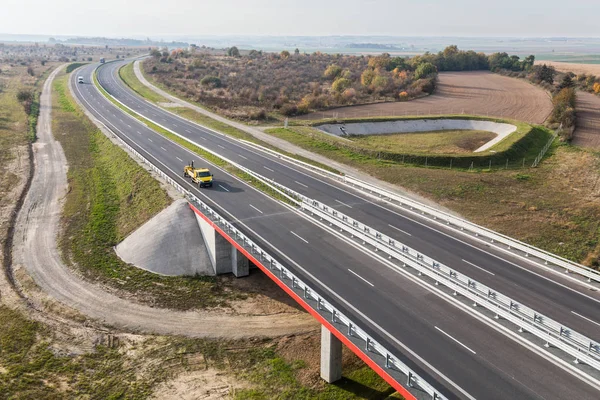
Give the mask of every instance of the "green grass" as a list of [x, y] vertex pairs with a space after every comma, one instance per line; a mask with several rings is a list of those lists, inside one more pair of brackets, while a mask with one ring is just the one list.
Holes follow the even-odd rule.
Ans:
[[151, 393], [152, 381], [157, 381], [162, 372], [155, 367], [155, 375], [149, 378], [137, 378], [136, 371], [125, 364], [126, 360], [117, 349], [97, 345], [93, 352], [75, 356], [58, 356], [51, 347], [52, 335], [46, 326], [28, 319], [18, 312], [0, 304], [0, 322], [3, 328], [0, 332], [0, 365], [5, 371], [0, 373], [0, 399], [53, 399], [76, 398], [107, 399], [146, 399]]
[[517, 168], [530, 165], [543, 147], [551, 137], [552, 133], [544, 127], [535, 127], [518, 122], [516, 131], [493, 147], [494, 152], [447, 154], [426, 153], [410, 151], [385, 150], [364, 146], [362, 141], [366, 139], [350, 141], [327, 134], [311, 126], [291, 126], [287, 129], [281, 128], [274, 128], [266, 130], [265, 132], [281, 139], [288, 141], [305, 149], [343, 163], [361, 163], [384, 162], [390, 164], [398, 163], [419, 166], [450, 168], [475, 169], [489, 169], [491, 164], [492, 169], [499, 169], [510, 168]]
[[377, 150], [401, 153], [444, 154], [471, 153], [484, 144], [496, 137], [497, 135], [491, 132], [471, 130], [447, 130], [441, 131], [387, 134], [375, 135], [354, 135], [348, 139], [362, 147]]
[[297, 206], [296, 202], [285, 196], [279, 191], [274, 189], [260, 180], [249, 174], [230, 164], [221, 158], [208, 151], [201, 148], [157, 125], [145, 118], [140, 116], [118, 102], [114, 99], [99, 85], [96, 75], [94, 73], [94, 82], [106, 98], [122, 110], [128, 114], [142, 122], [151, 129], [164, 136], [170, 140], [177, 143], [198, 155], [208, 161], [224, 169], [259, 190], [275, 199], [293, 206]]
[[169, 100], [164, 98], [141, 83], [135, 75], [133, 62], [124, 66], [119, 69], [119, 74], [122, 80], [133, 90], [141, 95], [148, 100], [152, 102], [157, 103], [161, 102], [166, 103], [170, 102]]
[[[279, 152], [284, 155], [329, 171], [337, 174], [341, 173], [337, 170], [329, 166], [299, 155], [283, 151], [263, 141], [244, 131], [226, 123], [214, 119], [185, 107], [173, 107], [168, 110], [182, 117], [197, 123], [208, 128], [235, 138], [245, 140]], [[153, 94], [157, 96], [156, 93], [141, 83], [133, 71], [133, 64], [131, 63], [121, 68], [119, 72], [121, 79], [131, 88], [141, 96], [151, 101], [156, 101], [152, 95]], [[169, 102], [161, 97], [161, 102]]]
[[86, 277], [135, 294], [140, 301], [176, 309], [187, 309], [222, 306], [226, 305], [228, 300], [246, 298], [246, 294], [232, 288], [218, 277], [165, 277], [156, 275], [128, 265], [118, 258], [112, 248], [130, 233], [168, 205], [171, 201], [155, 179], [124, 152], [101, 133], [77, 108], [67, 89], [67, 76], [63, 75], [55, 80], [54, 87], [53, 129], [65, 152], [69, 165], [68, 180], [70, 189], [66, 199], [63, 216], [63, 231], [59, 242], [65, 261], [78, 267]]

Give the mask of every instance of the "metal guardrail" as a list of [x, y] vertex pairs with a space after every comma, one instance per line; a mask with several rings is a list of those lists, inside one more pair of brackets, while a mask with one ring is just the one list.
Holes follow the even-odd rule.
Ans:
[[[362, 329], [348, 317], [327, 301], [308, 285], [289, 270], [278, 262], [258, 245], [228, 221], [160, 169], [113, 132], [114, 137], [129, 151], [137, 157], [181, 193], [207, 217], [229, 234], [231, 238], [250, 250], [251, 254], [259, 256], [261, 262], [266, 262], [269, 268], [282, 282], [286, 279], [292, 280], [292, 288], [300, 288], [304, 293], [305, 299], [311, 299], [316, 301], [318, 309], [324, 309], [331, 313], [333, 322], [341, 323], [347, 327], [346, 335], [358, 337], [365, 342], [365, 351], [373, 352], [385, 358], [385, 369], [395, 369], [407, 376], [406, 386], [417, 387], [430, 396], [434, 400], [446, 400], [447, 398], [394, 355], [381, 344]], [[105, 124], [96, 119], [98, 123], [103, 125], [112, 132]]]
[[[213, 151], [162, 125], [152, 121], [153, 123], [204, 150], [220, 158], [264, 183], [289, 199], [306, 208], [351, 234], [362, 238], [364, 242], [373, 245], [377, 251], [382, 250], [391, 257], [401, 260], [426, 275], [468, 298], [518, 326], [525, 328], [531, 333], [574, 357], [577, 362], [582, 361], [600, 371], [600, 345], [587, 337], [484, 285], [420, 253], [385, 235], [327, 206], [305, 196], [218, 154]], [[279, 158], [293, 159], [295, 163], [302, 163], [306, 168], [339, 178], [339, 176], [323, 169], [277, 153]], [[366, 186], [368, 184], [348, 176], [342, 176], [346, 183], [359, 183]], [[109, 94], [116, 101], [142, 118], [147, 118]], [[428, 209], [433, 209], [409, 199], [405, 200]], [[269, 153], [276, 153], [268, 148]], [[453, 216], [444, 213], [448, 218]], [[460, 221], [466, 221], [453, 217]], [[399, 252], [397, 246], [401, 246]]]
[[530, 308], [475, 280], [407, 246], [402, 243], [363, 224], [317, 201], [304, 198], [303, 203], [303, 208], [359, 239], [392, 258], [399, 260], [431, 278], [465, 297], [495, 313], [497, 317], [501, 317], [524, 329], [557, 348], [572, 356], [576, 362], [582, 361], [591, 366], [600, 370], [600, 344], [564, 325]]
[[323, 220], [350, 234], [352, 238], [356, 237], [362, 240], [363, 244], [368, 244], [374, 247], [376, 252], [381, 251], [391, 257], [399, 260], [434, 280], [453, 290], [455, 294], [460, 294], [494, 313], [497, 318], [501, 317], [519, 327], [520, 331], [525, 330], [545, 341], [547, 346], [551, 345], [572, 356], [577, 364], [581, 361], [600, 371], [600, 344], [584, 335], [481, 283], [433, 259], [374, 229], [322, 203], [301, 194], [255, 172], [249, 172], [258, 179], [275, 187], [302, 201], [302, 208], [316, 215]]
[[245, 144], [324, 176], [344, 183], [353, 187], [376, 195], [400, 206], [419, 211], [422, 216], [438, 221], [443, 221], [446, 226], [462, 232], [471, 232], [474, 236], [487, 238], [491, 244], [504, 244], [508, 250], [517, 250], [522, 252], [525, 257], [533, 256], [543, 261], [545, 265], [554, 265], [564, 269], [568, 273], [573, 272], [587, 278], [588, 282], [594, 281], [600, 284], [600, 272], [515, 239], [439, 210], [404, 196], [402, 196], [348, 175], [339, 175], [279, 153], [275, 151], [248, 141], [242, 140]]

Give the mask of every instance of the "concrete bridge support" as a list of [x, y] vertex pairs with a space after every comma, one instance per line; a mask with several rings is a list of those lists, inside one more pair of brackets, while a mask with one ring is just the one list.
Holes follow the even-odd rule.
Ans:
[[204, 240], [215, 275], [219, 275], [229, 273], [233, 273], [237, 278], [249, 275], [249, 260], [234, 246], [222, 236], [205, 220], [195, 213], [202, 236]]
[[323, 325], [321, 327], [321, 376], [327, 383], [332, 383], [342, 378], [342, 342]]

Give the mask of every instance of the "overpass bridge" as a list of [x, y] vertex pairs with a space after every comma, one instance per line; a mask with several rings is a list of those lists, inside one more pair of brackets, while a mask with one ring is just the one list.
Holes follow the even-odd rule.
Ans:
[[[531, 262], [522, 255], [482, 242], [478, 236], [462, 234], [452, 223], [444, 224], [390, 198], [384, 203], [373, 196], [383, 194], [375, 190], [354, 190], [348, 183], [271, 152], [196, 125], [140, 98], [118, 79], [117, 69], [124, 63], [112, 62], [98, 68], [98, 83], [118, 102], [173, 133], [243, 167], [292, 198], [311, 199], [298, 208], [270, 198], [230, 173], [213, 165], [217, 183], [212, 190], [199, 190], [180, 175], [184, 162], [198, 156], [138, 121], [106, 99], [91, 82], [96, 65], [83, 67], [77, 75], [83, 75], [87, 84], [70, 83], [79, 102], [129, 149], [186, 194], [205, 232], [215, 231], [224, 270], [245, 274], [242, 256], [248, 258], [323, 324], [322, 375], [331, 382], [340, 376], [339, 361], [340, 342], [348, 346], [407, 398], [591, 398], [598, 398], [597, 370], [588, 363], [575, 364], [573, 354], [543, 345], [550, 344], [509, 321], [472, 300], [462, 287], [451, 287], [421, 270], [427, 262], [441, 271], [440, 264], [454, 272], [451, 279], [469, 279], [466, 288], [490, 288], [513, 301], [509, 309], [533, 310], [532, 323], [559, 322], [559, 335], [549, 335], [559, 347], [568, 339], [589, 340], [589, 348], [581, 353], [582, 357], [595, 357], [595, 340], [600, 336], [598, 302], [594, 278], [588, 283], [543, 266], [542, 257]], [[406, 257], [389, 248], [390, 243], [400, 243], [409, 250]], [[356, 232], [354, 223], [361, 224], [362, 236]]]

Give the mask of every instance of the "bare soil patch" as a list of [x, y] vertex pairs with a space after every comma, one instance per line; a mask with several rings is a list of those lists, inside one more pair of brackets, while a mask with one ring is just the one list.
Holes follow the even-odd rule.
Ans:
[[593, 149], [600, 149], [600, 96], [580, 91], [577, 94], [577, 125], [573, 135], [572, 143], [576, 145]]
[[546, 61], [537, 61], [536, 64], [544, 64], [553, 66], [557, 70], [563, 72], [572, 72], [578, 75], [583, 74], [587, 74], [600, 75], [600, 64], [590, 64], [570, 63], [566, 62]]
[[474, 71], [472, 72], [449, 72], [439, 73], [437, 90], [433, 95], [407, 102], [391, 102], [352, 106], [332, 109], [324, 112], [314, 112], [298, 118], [314, 120], [337, 115], [342, 118], [400, 115], [469, 114], [507, 118], [539, 124], [543, 123], [549, 115], [552, 109], [550, 97], [545, 91], [523, 80], [515, 79], [484, 71]]

